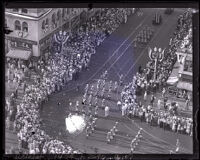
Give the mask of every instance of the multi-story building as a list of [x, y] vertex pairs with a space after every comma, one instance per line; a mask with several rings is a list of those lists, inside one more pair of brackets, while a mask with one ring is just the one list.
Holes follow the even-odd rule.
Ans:
[[5, 36], [6, 42], [5, 40], [6, 53], [8, 57], [28, 59], [31, 55], [32, 56], [38, 57], [46, 52], [48, 52], [50, 48], [52, 35], [62, 29], [69, 31], [75, 27], [79, 24], [82, 13], [87, 13], [87, 9], [81, 8], [41, 8], [37, 9], [25, 8], [16, 8], [14, 9], [6, 9], [5, 14], [5, 24], [9, 29], [13, 31], [13, 32]]
[[192, 82], [193, 78], [192, 69], [193, 71], [192, 64], [192, 55], [193, 57], [192, 50], [192, 28], [190, 28], [187, 36], [185, 36], [184, 40], [182, 42], [182, 47], [178, 50], [177, 55], [182, 58], [180, 65], [179, 74], [179, 81], [177, 85], [177, 88], [185, 90], [189, 92], [192, 92]]
[[178, 72], [179, 76], [179, 81], [177, 85], [177, 88], [188, 91], [188, 92], [192, 92], [192, 82], [193, 78], [192, 69], [192, 54], [190, 54], [182, 53], [186, 55], [185, 56], [183, 63], [181, 64], [180, 65], [179, 74]]
[[[192, 83], [193, 79], [192, 69], [193, 71], [192, 64], [192, 58], [193, 54], [192, 47], [192, 29], [190, 28], [188, 35], [186, 35], [180, 46], [180, 48], [178, 48], [176, 54], [177, 54], [177, 58], [178, 60], [174, 66], [174, 68], [168, 80], [168, 84], [173, 85], [172, 87], [168, 87], [177, 92], [181, 93], [177, 95], [183, 94], [185, 90], [188, 94], [192, 94], [193, 87]], [[172, 91], [173, 94], [176, 92]]]

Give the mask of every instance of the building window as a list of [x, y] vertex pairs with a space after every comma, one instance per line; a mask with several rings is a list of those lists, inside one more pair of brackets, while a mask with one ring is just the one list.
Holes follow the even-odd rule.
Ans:
[[17, 8], [13, 9], [13, 12], [19, 12], [19, 10], [20, 9]]
[[70, 9], [68, 8], [66, 10], [68, 16], [70, 13]]
[[52, 16], [52, 22], [55, 23], [56, 17], [55, 16], [55, 12]]
[[52, 16], [52, 24], [53, 28], [56, 28], [57, 26], [56, 21], [56, 17], [55, 12]]
[[61, 12], [62, 11], [58, 10], [57, 15], [57, 21], [59, 21], [61, 16]]
[[28, 10], [24, 8], [22, 8], [21, 12], [22, 10], [22, 13], [28, 13]]
[[9, 27], [7, 25], [7, 19], [5, 19], [5, 27]]
[[62, 18], [64, 18], [66, 13], [66, 11], [63, 7], [62, 12]]
[[23, 22], [22, 25], [22, 31], [24, 32], [28, 32], [28, 24], [25, 22]]
[[15, 22], [15, 30], [21, 30], [21, 25], [19, 21], [17, 19]]
[[45, 20], [43, 20], [42, 25], [42, 29], [45, 29]]
[[47, 17], [45, 24], [45, 28], [48, 29], [49, 27], [49, 19]]

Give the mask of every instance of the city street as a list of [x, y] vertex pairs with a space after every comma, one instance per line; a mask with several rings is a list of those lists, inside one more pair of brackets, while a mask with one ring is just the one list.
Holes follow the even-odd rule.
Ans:
[[[121, 86], [118, 93], [112, 93], [111, 100], [106, 100], [106, 104], [112, 109], [109, 117], [104, 118], [104, 110], [100, 109], [98, 117], [96, 129], [92, 135], [86, 139], [86, 134], [85, 130], [77, 135], [72, 135], [66, 132], [65, 119], [70, 112], [74, 113], [74, 107], [73, 107], [78, 99], [81, 105], [81, 102], [84, 90], [86, 84], [96, 84], [97, 80], [104, 71], [108, 70], [108, 81], [119, 81], [119, 77], [122, 73], [124, 76], [124, 83], [129, 83], [138, 70], [139, 66], [144, 68], [149, 60], [148, 51], [148, 47], [153, 48], [156, 46], [163, 49], [168, 46], [170, 37], [171, 37], [175, 29], [177, 22], [177, 17], [182, 11], [181, 9], [177, 9], [170, 15], [166, 15], [162, 9], [142, 9], [143, 14], [139, 16], [135, 14], [130, 15], [126, 24], [123, 24], [108, 37], [104, 40], [102, 44], [96, 48], [96, 54], [92, 55], [91, 61], [88, 70], [85, 70], [80, 73], [77, 80], [72, 80], [66, 85], [62, 91], [53, 94], [49, 97], [49, 101], [45, 103], [42, 107], [40, 115], [42, 120], [42, 128], [51, 136], [56, 137], [75, 148], [87, 153], [130, 153], [130, 143], [140, 128], [143, 128], [142, 139], [135, 151], [135, 153], [147, 154], [148, 153], [154, 153], [169, 154], [171, 150], [175, 150], [177, 137], [180, 141], [180, 153], [193, 153], [193, 144], [192, 137], [186, 135], [175, 133], [170, 131], [166, 131], [158, 127], [153, 127], [137, 119], [131, 120], [127, 117], [122, 117], [121, 112], [116, 108], [116, 103], [120, 98], [120, 92], [122, 88]], [[154, 33], [149, 43], [146, 45], [134, 47], [133, 45], [133, 41], [138, 34], [145, 26], [148, 26], [154, 28]], [[112, 143], [108, 144], [106, 142], [106, 133], [112, 128], [117, 120], [119, 123], [118, 132]], [[157, 26], [152, 26], [152, 20], [156, 11], [162, 14], [162, 24]], [[100, 107], [102, 99], [100, 97], [98, 103]], [[68, 107], [70, 102], [72, 102], [72, 107]], [[81, 87], [77, 92], [77, 85]], [[158, 97], [161, 93], [157, 93]], [[191, 117], [191, 112], [189, 113]]]

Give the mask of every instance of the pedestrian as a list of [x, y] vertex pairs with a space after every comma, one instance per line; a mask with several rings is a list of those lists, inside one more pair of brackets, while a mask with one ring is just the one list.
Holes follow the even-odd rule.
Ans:
[[107, 135], [106, 140], [107, 138], [107, 143], [110, 143], [111, 139], [111, 132], [108, 132]]
[[125, 114], [126, 116], [127, 104], [123, 105], [122, 106], [122, 115], [124, 118]]
[[146, 103], [147, 99], [147, 91], [145, 91], [144, 96], [144, 100]]
[[117, 107], [120, 112], [122, 104], [121, 101], [118, 101], [117, 103]]
[[112, 98], [111, 97], [111, 89], [109, 87], [108, 94], [108, 99]]
[[157, 106], [158, 110], [162, 109], [161, 108], [161, 99], [158, 99]]
[[75, 109], [76, 113], [77, 114], [79, 110], [79, 101], [76, 101]]
[[105, 105], [105, 99], [102, 99], [102, 105], [101, 105], [104, 109]]
[[86, 95], [88, 92], [89, 84], [86, 84], [85, 91]]
[[86, 103], [87, 98], [87, 94], [84, 94], [83, 97], [82, 101], [82, 105], [85, 105]]
[[153, 108], [153, 106], [154, 102], [156, 98], [153, 94], [151, 97], [151, 98], [150, 102]]
[[166, 93], [166, 89], [164, 88], [163, 87], [162, 94], [163, 99], [164, 98]]
[[92, 102], [92, 95], [90, 94], [88, 98], [88, 104], [91, 104]]
[[103, 88], [101, 94], [102, 99], [104, 97], [105, 89], [106, 88]]
[[94, 92], [94, 85], [92, 85], [90, 89], [90, 94], [92, 95]]
[[117, 126], [113, 126], [113, 131], [116, 133], [118, 131], [116, 127]]
[[115, 81], [114, 86], [114, 91], [117, 92], [118, 85], [117, 81]]
[[86, 128], [86, 138], [88, 138], [91, 132], [90, 131], [90, 127], [88, 125]]
[[95, 92], [94, 93], [95, 98], [98, 94], [99, 92], [99, 90], [100, 88], [97, 87]]
[[121, 74], [120, 76], [119, 83], [120, 81], [120, 86], [124, 85], [123, 84], [123, 74]]
[[107, 105], [105, 108], [105, 117], [108, 117], [109, 115], [109, 111], [110, 109]]
[[98, 97], [96, 96], [94, 100], [94, 106], [97, 106], [98, 102]]
[[72, 102], [69, 103], [69, 108], [73, 107], [72, 106]]
[[185, 110], [188, 111], [189, 109], [189, 99], [187, 99], [185, 103]]
[[95, 116], [99, 115], [98, 114], [98, 106], [96, 106], [95, 109]]
[[178, 153], [180, 149], [180, 142], [178, 138], [176, 141], [176, 148], [175, 152]]
[[91, 115], [92, 111], [92, 107], [91, 102], [88, 107], [88, 115]]

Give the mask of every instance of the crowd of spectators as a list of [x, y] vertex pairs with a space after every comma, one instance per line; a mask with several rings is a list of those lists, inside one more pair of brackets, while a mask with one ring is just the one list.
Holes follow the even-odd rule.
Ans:
[[[60, 52], [50, 53], [40, 58], [37, 63], [30, 61], [22, 65], [18, 65], [21, 61], [12, 59], [7, 61], [8, 72], [14, 71], [14, 78], [8, 74], [8, 80], [14, 80], [15, 78], [19, 85], [22, 83], [26, 84], [24, 87], [24, 92], [20, 104], [14, 103], [17, 98], [17, 88], [6, 103], [7, 112], [9, 112], [11, 104], [16, 110], [15, 119], [12, 127], [8, 125], [10, 120], [9, 115], [6, 121], [8, 128], [13, 128], [18, 133], [19, 145], [20, 150], [23, 148], [28, 149], [30, 154], [47, 153], [80, 153], [80, 152], [66, 144], [46, 134], [45, 131], [40, 129], [41, 123], [39, 111], [43, 103], [48, 100], [48, 96], [54, 92], [61, 90], [64, 85], [69, 81], [73, 79], [74, 75], [83, 69], [88, 67], [92, 53], [95, 54], [95, 48], [123, 22], [123, 18], [131, 13], [131, 9], [119, 9], [115, 8], [113, 9], [102, 9], [102, 11], [87, 20], [85, 24], [81, 25], [79, 29], [71, 33], [67, 42], [63, 44]], [[24, 74], [30, 77], [31, 71], [35, 72], [36, 76], [33, 83], [29, 84], [25, 78]]]
[[[137, 96], [144, 94], [156, 93], [156, 91], [161, 90], [166, 87], [166, 82], [172, 71], [173, 67], [177, 60], [176, 50], [180, 48], [183, 42], [188, 35], [191, 31], [192, 23], [192, 15], [190, 11], [185, 11], [178, 19], [178, 24], [171, 41], [168, 47], [165, 51], [164, 58], [162, 62], [158, 62], [157, 67], [156, 80], [155, 82], [153, 78], [154, 70], [154, 64], [155, 64], [153, 60], [147, 63], [146, 68], [142, 69], [140, 68], [136, 75], [133, 76], [133, 81], [124, 87], [122, 91], [121, 96], [123, 106], [127, 106], [127, 114], [131, 114], [131, 116], [140, 118], [141, 120], [151, 124], [152, 125], [157, 125], [165, 129], [171, 130], [175, 132], [186, 134], [192, 136], [193, 127], [192, 118], [181, 117], [177, 115], [177, 105], [169, 104], [167, 108], [164, 102], [164, 111], [159, 110], [161, 105], [160, 101], [155, 108], [155, 98], [152, 94], [150, 105], [143, 104], [139, 101]], [[146, 98], [145, 99], [146, 102]]]

